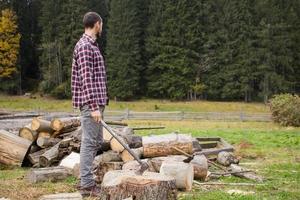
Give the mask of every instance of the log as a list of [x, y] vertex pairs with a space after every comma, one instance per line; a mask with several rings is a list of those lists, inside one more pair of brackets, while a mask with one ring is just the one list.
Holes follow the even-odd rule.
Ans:
[[31, 124], [29, 124], [23, 127], [24, 128], [19, 129], [19, 136], [23, 138], [27, 139], [33, 142], [37, 139], [38, 134], [37, 132], [32, 130], [31, 128]]
[[223, 151], [219, 153], [218, 154], [217, 159], [218, 163], [224, 166], [230, 166], [232, 164], [238, 164], [239, 162], [239, 160], [230, 152]]
[[66, 118], [60, 119], [56, 118], [51, 120], [51, 124], [50, 125], [53, 130], [61, 132], [69, 132], [69, 130], [73, 130], [75, 128], [80, 126], [81, 125], [80, 118], [76, 117], [77, 118]]
[[61, 193], [57, 194], [43, 195], [43, 196], [38, 199], [40, 200], [81, 200], [83, 199], [80, 193], [78, 192], [74, 193]]
[[104, 152], [101, 154], [95, 157], [94, 161], [94, 165], [97, 165], [102, 162], [117, 162], [122, 161], [122, 159], [119, 153], [117, 152], [115, 152], [111, 150], [110, 151]]
[[41, 148], [35, 144], [32, 144], [29, 151], [29, 154], [34, 153], [40, 150], [41, 150]]
[[245, 172], [243, 171], [248, 171], [248, 170], [241, 167], [235, 164], [232, 164], [228, 167], [230, 168], [230, 172], [232, 172], [232, 175], [242, 178], [244, 178], [252, 180], [259, 182], [263, 182], [263, 177], [262, 177], [258, 175], [254, 172]]
[[73, 171], [74, 171], [74, 169], [76, 165], [76, 164], [80, 164], [80, 154], [78, 153], [72, 152], [71, 154], [67, 156], [60, 162], [59, 166], [67, 168]]
[[160, 169], [160, 173], [164, 175], [169, 176], [175, 179], [176, 181], [176, 186], [178, 189], [182, 189], [186, 191], [191, 191], [194, 177], [194, 172], [193, 165], [189, 163], [177, 162], [165, 162], [167, 161], [163, 162], [161, 167]]
[[55, 138], [43, 137], [39, 137], [36, 142], [39, 147], [44, 148], [51, 147], [55, 145], [56, 144], [61, 141], [61, 139]]
[[49, 181], [54, 181], [63, 180], [67, 178], [67, 177], [71, 175], [71, 172], [67, 169], [63, 167], [47, 167], [49, 168], [44, 168], [32, 169], [28, 172], [25, 179], [31, 183], [35, 183]]
[[31, 129], [38, 132], [46, 132], [50, 133], [50, 134], [54, 132], [54, 131], [51, 127], [51, 125], [50, 127], [51, 122], [40, 118], [33, 118], [31, 125]]
[[60, 161], [58, 160], [59, 152], [59, 148], [60, 142], [58, 143], [52, 147], [43, 154], [40, 156], [39, 161], [40, 166], [45, 167], [47, 167], [54, 163]]
[[138, 148], [142, 147], [142, 138], [141, 136], [133, 135], [132, 134], [131, 139], [129, 145], [130, 148]]
[[2, 163], [8, 165], [13, 165], [22, 166], [22, 164], [26, 154], [30, 149], [32, 142], [28, 140], [13, 134], [4, 130], [0, 130], [0, 163]]
[[[123, 162], [126, 162], [134, 160], [134, 157], [126, 150], [124, 150], [121, 154], [121, 159], [122, 157]], [[131, 149], [136, 156], [140, 158], [142, 157], [143, 152], [143, 148], [141, 147], [142, 148], [132, 149]]]
[[175, 150], [171, 147], [175, 147], [189, 154], [193, 154], [193, 142], [192, 138], [190, 135], [178, 134], [172, 133], [172, 134], [149, 136], [143, 137], [142, 140], [144, 151], [144, 157], [150, 157], [148, 158], [155, 157], [171, 155], [177, 155], [178, 151]]
[[35, 165], [39, 163], [39, 159], [42, 154], [43, 154], [48, 150], [50, 149], [42, 149], [42, 150], [32, 153], [28, 154], [27, 158], [28, 158], [32, 165]]
[[39, 132], [38, 137], [39, 138], [43, 137], [44, 138], [50, 138], [51, 136], [52, 135], [48, 132]]
[[117, 170], [121, 170], [124, 163], [122, 162], [101, 162], [98, 166], [94, 173], [96, 177], [95, 180], [98, 183], [102, 183], [104, 175], [108, 172], [111, 171]]
[[199, 179], [204, 181], [206, 178], [208, 174], [208, 165], [207, 158], [203, 155], [196, 155], [190, 163], [193, 165], [194, 169], [194, 179]]
[[146, 172], [142, 175], [137, 175], [132, 171], [127, 171], [120, 170], [116, 171], [110, 171], [105, 174], [101, 187], [103, 199], [117, 200], [129, 198], [141, 200], [163, 199], [166, 200], [173, 200], [177, 199], [177, 194], [175, 182], [173, 178], [157, 173], [151, 172]]

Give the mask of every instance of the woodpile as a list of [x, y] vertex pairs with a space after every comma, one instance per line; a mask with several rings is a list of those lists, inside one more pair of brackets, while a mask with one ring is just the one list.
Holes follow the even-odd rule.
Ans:
[[[116, 122], [107, 122], [118, 136], [134, 153], [139, 158], [150, 166], [143, 175], [138, 175], [134, 172], [139, 171], [140, 165], [126, 149], [104, 128], [103, 133], [103, 142], [93, 163], [93, 171], [96, 182], [102, 186], [104, 198], [113, 200], [125, 198], [140, 199], [176, 199], [176, 190], [192, 191], [194, 180], [205, 181], [230, 175], [262, 182], [262, 178], [253, 172], [238, 166], [239, 160], [232, 152], [234, 148], [221, 138], [194, 138], [190, 135], [186, 134], [173, 133], [161, 135], [138, 136], [135, 130], [148, 129], [152, 127], [141, 127], [129, 128], [127, 124]], [[47, 181], [58, 181], [72, 175], [80, 179], [80, 151], [82, 131], [79, 117], [45, 119], [40, 117], [34, 117], [31, 123], [19, 129], [19, 136], [4, 130], [0, 130], [0, 162], [8, 165], [31, 166], [32, 168], [25, 178], [32, 183]], [[53, 197], [43, 197], [48, 200]]]

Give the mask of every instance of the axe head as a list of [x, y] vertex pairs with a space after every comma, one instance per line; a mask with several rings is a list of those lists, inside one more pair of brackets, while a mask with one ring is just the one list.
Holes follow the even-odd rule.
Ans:
[[143, 175], [143, 174], [149, 167], [149, 165], [145, 162], [141, 162], [140, 165], [140, 169], [135, 172], [137, 175]]

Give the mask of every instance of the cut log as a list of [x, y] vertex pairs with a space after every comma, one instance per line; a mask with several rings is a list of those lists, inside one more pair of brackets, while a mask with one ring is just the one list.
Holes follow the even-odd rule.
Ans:
[[54, 131], [51, 127], [51, 125], [50, 127], [51, 122], [40, 118], [33, 118], [31, 125], [31, 129], [38, 132], [46, 132], [50, 133], [50, 134], [54, 132]]
[[43, 154], [40, 156], [39, 161], [40, 166], [44, 167], [48, 167], [52, 164], [59, 161], [58, 156], [59, 158], [59, 146], [61, 142], [58, 143], [52, 147]]
[[29, 154], [34, 153], [40, 150], [41, 150], [41, 148], [35, 144], [32, 144], [29, 151]]
[[[208, 163], [206, 157], [202, 155], [196, 155], [192, 161], [191, 162], [194, 168], [194, 179], [198, 179], [203, 180], [206, 178], [208, 171]], [[162, 164], [164, 162], [183, 162], [186, 158], [185, 156], [179, 155], [173, 155], [175, 156], [161, 157], [151, 158], [151, 163], [156, 172], [159, 172]]]
[[75, 128], [80, 126], [81, 125], [80, 118], [76, 117], [78, 118], [66, 118], [60, 119], [56, 118], [51, 120], [51, 126], [53, 130], [61, 132], [71, 132], [68, 130], [73, 130]]
[[[126, 149], [121, 153], [121, 157], [124, 163], [125, 162], [126, 162], [134, 160], [134, 158]], [[139, 158], [141, 158], [143, 153], [143, 148], [141, 147], [142, 148], [132, 149], [131, 149], [135, 155]]]
[[63, 180], [67, 178], [67, 177], [71, 175], [71, 172], [67, 169], [63, 167], [49, 167], [47, 168], [31, 169], [26, 176], [26, 178], [29, 182], [33, 183], [49, 181], [54, 181]]
[[231, 164], [230, 167], [230, 172], [232, 172], [232, 175], [239, 177], [248, 179], [253, 180], [259, 182], [263, 182], [263, 177], [262, 177], [258, 175], [254, 172], [246, 172], [244, 171], [248, 171], [248, 170], [241, 167], [235, 164]]
[[96, 177], [95, 176], [95, 181], [98, 183], [102, 183], [104, 175], [108, 172], [111, 171], [117, 170], [121, 170], [124, 163], [122, 162], [103, 162], [101, 163], [100, 163], [94, 173]]
[[43, 195], [43, 196], [38, 199], [40, 200], [81, 200], [83, 199], [80, 193], [78, 192], [74, 193], [61, 193], [57, 194]]
[[177, 194], [175, 182], [173, 178], [157, 173], [151, 172], [146, 172], [141, 176], [136, 174], [132, 171], [111, 171], [106, 173], [103, 179], [101, 190], [103, 195], [103, 199], [117, 200], [129, 198], [141, 200], [156, 199], [173, 200], [177, 199]]
[[[110, 142], [110, 145], [112, 150], [120, 153], [124, 151], [126, 149], [114, 138], [112, 138]], [[118, 138], [126, 145], [128, 145], [125, 139], [123, 138], [119, 135], [118, 134]]]
[[141, 136], [133, 135], [131, 137], [131, 142], [130, 140], [129, 147], [132, 148], [138, 148], [142, 147], [142, 138]]
[[36, 142], [39, 147], [44, 148], [51, 147], [55, 145], [56, 144], [61, 141], [61, 139], [55, 138], [43, 137], [39, 137]]
[[8, 165], [14, 165], [21, 166], [25, 157], [26, 154], [29, 150], [32, 143], [32, 142], [28, 140], [13, 134], [4, 130], [0, 130], [0, 163], [2, 163]]
[[44, 138], [50, 138], [51, 136], [51, 134], [47, 132], [39, 132], [38, 137], [39, 138], [43, 137]]
[[239, 162], [239, 160], [230, 152], [223, 151], [219, 153], [218, 152], [217, 160], [219, 164], [226, 166], [230, 166], [232, 164], [238, 164]]
[[48, 150], [50, 149], [43, 149], [41, 150], [40, 150], [36, 152], [28, 154], [27, 158], [28, 158], [32, 165], [35, 165], [39, 163], [39, 159], [42, 154], [43, 154]]
[[80, 154], [78, 153], [72, 152], [71, 154], [67, 156], [60, 162], [59, 166], [61, 166], [69, 169], [73, 171], [74, 171], [75, 166], [80, 163]]
[[176, 181], [176, 187], [179, 189], [183, 189], [186, 191], [191, 191], [194, 177], [194, 174], [193, 165], [189, 163], [177, 162], [165, 162], [167, 161], [163, 162], [161, 167], [160, 169], [160, 173], [164, 175], [169, 176], [175, 179]]
[[155, 157], [171, 155], [177, 155], [178, 151], [175, 150], [171, 147], [175, 147], [189, 154], [193, 153], [193, 141], [191, 136], [189, 135], [180, 134], [176, 134], [172, 133], [174, 134], [159, 135], [155, 136], [147, 136], [142, 138], [142, 140], [144, 151], [144, 157], [150, 157], [148, 158]]
[[33, 142], [37, 139], [38, 134], [37, 132], [32, 130], [31, 128], [31, 124], [29, 124], [23, 127], [24, 128], [19, 129], [19, 136], [23, 138], [27, 139]]
[[208, 172], [208, 165], [207, 158], [203, 155], [196, 155], [190, 163], [193, 165], [194, 169], [194, 179], [196, 179], [205, 180], [207, 176]]

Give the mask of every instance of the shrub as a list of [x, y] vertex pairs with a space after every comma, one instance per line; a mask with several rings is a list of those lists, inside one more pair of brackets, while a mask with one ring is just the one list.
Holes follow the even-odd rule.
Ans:
[[278, 123], [283, 126], [295, 126], [299, 127], [300, 125], [300, 97], [297, 95], [285, 94], [281, 94], [279, 95], [275, 95], [270, 101], [270, 106], [272, 114], [272, 119], [273, 117], [274, 122]]

